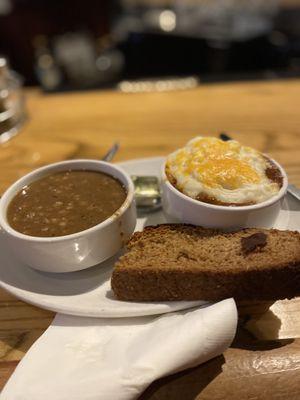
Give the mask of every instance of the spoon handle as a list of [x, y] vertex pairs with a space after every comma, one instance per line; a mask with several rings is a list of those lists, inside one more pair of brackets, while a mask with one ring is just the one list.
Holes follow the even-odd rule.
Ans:
[[119, 144], [117, 141], [108, 151], [102, 158], [103, 161], [107, 161], [107, 162], [111, 161], [119, 149]]
[[295, 198], [299, 201], [300, 201], [300, 189], [293, 185], [289, 184], [288, 187], [287, 191]]

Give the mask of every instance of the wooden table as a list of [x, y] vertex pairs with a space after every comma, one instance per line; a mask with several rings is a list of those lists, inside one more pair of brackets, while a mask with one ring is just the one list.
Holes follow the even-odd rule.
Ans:
[[[300, 80], [204, 85], [193, 90], [178, 92], [139, 94], [123, 94], [111, 91], [48, 95], [41, 94], [38, 90], [28, 90], [27, 101], [29, 118], [20, 135], [0, 147], [0, 193], [19, 177], [39, 166], [60, 160], [83, 157], [100, 158], [114, 141], [120, 141], [121, 148], [115, 160], [119, 160], [168, 154], [196, 135], [215, 135], [224, 131], [244, 143], [270, 154], [286, 168], [291, 182], [300, 186]], [[152, 385], [141, 398], [154, 400], [225, 399], [284, 399], [295, 400], [300, 398], [300, 299], [281, 301], [272, 304], [253, 304], [240, 306], [240, 328], [234, 344], [224, 354], [194, 369], [161, 380]], [[24, 354], [51, 322], [54, 313], [27, 305], [0, 289], [0, 386], [3, 386]]]

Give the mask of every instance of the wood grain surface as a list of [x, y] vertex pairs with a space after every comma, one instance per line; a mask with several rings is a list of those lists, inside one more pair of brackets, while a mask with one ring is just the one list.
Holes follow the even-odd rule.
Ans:
[[[165, 155], [182, 145], [195, 135], [217, 135], [223, 131], [240, 141], [269, 154], [284, 166], [292, 183], [300, 186], [300, 80], [202, 85], [195, 90], [161, 93], [123, 94], [111, 91], [48, 95], [41, 94], [38, 90], [28, 90], [26, 94], [27, 99], [28, 119], [20, 134], [7, 143], [0, 146], [0, 193], [18, 178], [41, 165], [65, 159], [80, 158], [100, 158], [115, 140], [122, 145], [115, 161], [152, 156]], [[300, 398], [300, 299], [277, 301], [273, 304], [263, 303], [240, 304], [239, 308], [240, 322], [237, 337], [232, 347], [225, 354], [194, 369], [155, 382], [140, 399], [158, 400], [173, 399], [216, 399], [287, 399], [292, 400]], [[51, 323], [53, 313], [25, 304], [0, 289], [0, 388], [4, 385], [19, 361], [33, 343]]]

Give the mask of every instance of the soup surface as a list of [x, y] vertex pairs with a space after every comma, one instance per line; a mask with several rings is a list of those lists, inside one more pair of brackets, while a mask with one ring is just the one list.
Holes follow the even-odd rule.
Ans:
[[98, 224], [106, 219], [116, 212], [124, 202], [127, 196], [126, 190], [118, 180], [107, 174], [100, 172], [85, 170], [72, 170], [55, 173], [42, 178], [26, 186], [13, 198], [8, 207], [7, 216], [8, 222], [12, 228], [24, 234], [41, 237], [50, 237], [67, 235], [82, 231]]

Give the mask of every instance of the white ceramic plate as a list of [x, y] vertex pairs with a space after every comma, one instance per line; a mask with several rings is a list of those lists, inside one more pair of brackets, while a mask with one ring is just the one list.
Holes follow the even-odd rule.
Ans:
[[[4, 245], [0, 234], [0, 286], [20, 299], [43, 308], [66, 314], [93, 317], [128, 317], [159, 314], [188, 308], [205, 303], [200, 301], [188, 302], [171, 302], [145, 303], [125, 302], [114, 299], [110, 286], [110, 277], [114, 259], [108, 261], [92, 268], [77, 272], [62, 274], [45, 273], [30, 268], [15, 259], [13, 255]], [[159, 175], [163, 158], [157, 157], [126, 162], [118, 164], [130, 174], [143, 175]], [[300, 229], [299, 204], [287, 198], [275, 226], [280, 229]], [[137, 230], [141, 230], [144, 226], [167, 222], [162, 212], [158, 211], [144, 218], [138, 218]]]

